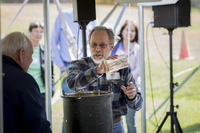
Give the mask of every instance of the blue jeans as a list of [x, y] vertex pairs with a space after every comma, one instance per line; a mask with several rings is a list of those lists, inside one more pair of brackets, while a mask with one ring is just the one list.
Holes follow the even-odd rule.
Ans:
[[[62, 91], [63, 89], [65, 93], [70, 93], [75, 91], [70, 90], [68, 86], [66, 80], [66, 76], [63, 81], [61, 87], [62, 85]], [[65, 132], [64, 127], [64, 120], [63, 118], [62, 129], [62, 133], [64, 133]], [[67, 68], [69, 67], [70, 63], [65, 63], [67, 62], [64, 63]], [[61, 76], [63, 72], [64, 72], [66, 71], [61, 71]]]
[[114, 124], [113, 125], [113, 133], [125, 133], [125, 132], [122, 120], [120, 120], [120, 121]]
[[128, 108], [128, 111], [126, 116], [126, 120], [128, 132], [126, 133], [137, 133], [136, 117], [136, 111], [133, 110]]

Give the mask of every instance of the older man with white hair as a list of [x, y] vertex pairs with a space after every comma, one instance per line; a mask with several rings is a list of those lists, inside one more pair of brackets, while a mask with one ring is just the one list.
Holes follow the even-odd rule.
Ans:
[[3, 80], [3, 103], [4, 125], [4, 132], [7, 133], [51, 133], [50, 124], [47, 120], [45, 110], [42, 105], [39, 88], [36, 82], [32, 76], [27, 73], [27, 71], [32, 61], [33, 48], [31, 43], [29, 39], [23, 33], [19, 32], [14, 32], [7, 35], [2, 41], [3, 66], [3, 74], [2, 72]]

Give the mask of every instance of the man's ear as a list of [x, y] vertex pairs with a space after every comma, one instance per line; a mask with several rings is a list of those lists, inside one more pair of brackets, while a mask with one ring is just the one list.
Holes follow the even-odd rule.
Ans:
[[114, 47], [114, 42], [112, 45], [111, 43], [111, 47], [110, 51], [112, 51]]
[[23, 62], [24, 60], [25, 52], [23, 48], [21, 50], [20, 48], [19, 54], [19, 58], [20, 62]]

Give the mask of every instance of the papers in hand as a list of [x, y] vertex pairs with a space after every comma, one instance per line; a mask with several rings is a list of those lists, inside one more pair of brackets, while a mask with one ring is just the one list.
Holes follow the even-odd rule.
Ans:
[[113, 60], [104, 60], [104, 62], [106, 69], [107, 72], [112, 72], [125, 68], [129, 66], [127, 60], [126, 56], [124, 53], [123, 55], [119, 55], [117, 59]]

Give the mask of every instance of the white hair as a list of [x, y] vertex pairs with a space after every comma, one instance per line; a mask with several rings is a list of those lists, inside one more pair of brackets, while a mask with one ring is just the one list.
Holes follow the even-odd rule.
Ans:
[[15, 54], [16, 52], [22, 48], [26, 50], [27, 49], [29, 44], [31, 43], [27, 36], [20, 32], [13, 32], [9, 34], [4, 38], [2, 40], [2, 53]]

